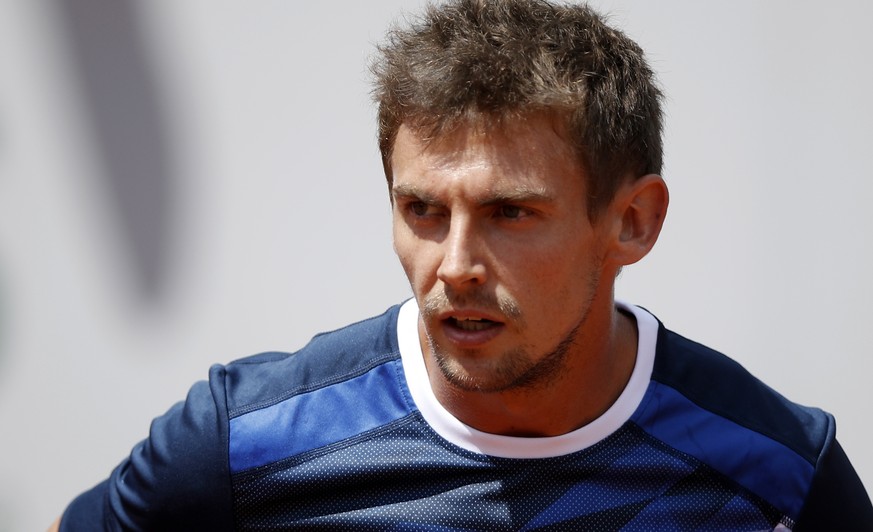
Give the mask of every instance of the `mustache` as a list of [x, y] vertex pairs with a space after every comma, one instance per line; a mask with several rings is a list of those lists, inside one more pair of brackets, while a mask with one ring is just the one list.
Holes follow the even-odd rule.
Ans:
[[419, 302], [419, 310], [424, 317], [433, 317], [450, 308], [473, 308], [492, 313], [497, 313], [517, 321], [521, 319], [521, 311], [518, 305], [510, 296], [498, 295], [482, 290], [474, 290], [460, 294], [456, 294], [445, 288], [424, 296], [423, 300]]

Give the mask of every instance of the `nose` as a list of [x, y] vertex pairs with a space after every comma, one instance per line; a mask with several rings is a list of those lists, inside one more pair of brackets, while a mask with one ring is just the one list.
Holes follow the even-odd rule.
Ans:
[[449, 230], [441, 245], [443, 249], [442, 260], [437, 271], [437, 277], [447, 285], [457, 290], [480, 285], [486, 282], [487, 269], [483, 261], [481, 236], [476, 230], [472, 221], [462, 216], [453, 216], [450, 222]]

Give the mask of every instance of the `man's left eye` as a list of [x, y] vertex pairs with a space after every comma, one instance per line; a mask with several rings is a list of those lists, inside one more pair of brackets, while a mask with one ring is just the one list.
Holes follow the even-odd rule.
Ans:
[[499, 208], [499, 215], [505, 218], [516, 219], [522, 217], [524, 213], [521, 207], [513, 205], [504, 205]]

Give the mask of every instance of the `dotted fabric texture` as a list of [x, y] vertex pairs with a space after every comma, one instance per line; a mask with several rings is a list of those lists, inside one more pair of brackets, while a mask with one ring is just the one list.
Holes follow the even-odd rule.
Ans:
[[630, 422], [620, 430], [591, 448], [561, 457], [542, 459], [507, 459], [475, 454], [445, 442], [415, 413], [382, 428], [254, 470], [236, 474], [233, 480], [238, 526], [245, 530], [497, 530], [596, 530], [600, 531], [703, 530], [768, 530], [780, 523], [781, 515], [773, 507], [700, 462], [661, 443]]

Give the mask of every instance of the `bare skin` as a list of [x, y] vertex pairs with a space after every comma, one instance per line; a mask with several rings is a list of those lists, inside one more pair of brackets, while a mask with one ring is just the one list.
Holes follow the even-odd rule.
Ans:
[[636, 329], [632, 319], [616, 310], [613, 298], [614, 279], [619, 269], [642, 258], [657, 240], [669, 200], [663, 180], [654, 174], [626, 180], [610, 204], [592, 221], [586, 212], [586, 175], [558, 126], [545, 114], [504, 122], [499, 130], [472, 124], [458, 129], [448, 136], [427, 143], [405, 125], [399, 131], [392, 156], [394, 245], [421, 309], [419, 335], [431, 384], [438, 400], [461, 421], [484, 432], [520, 436], [554, 436], [579, 428], [601, 415], [622, 392], [633, 369], [636, 353]]

